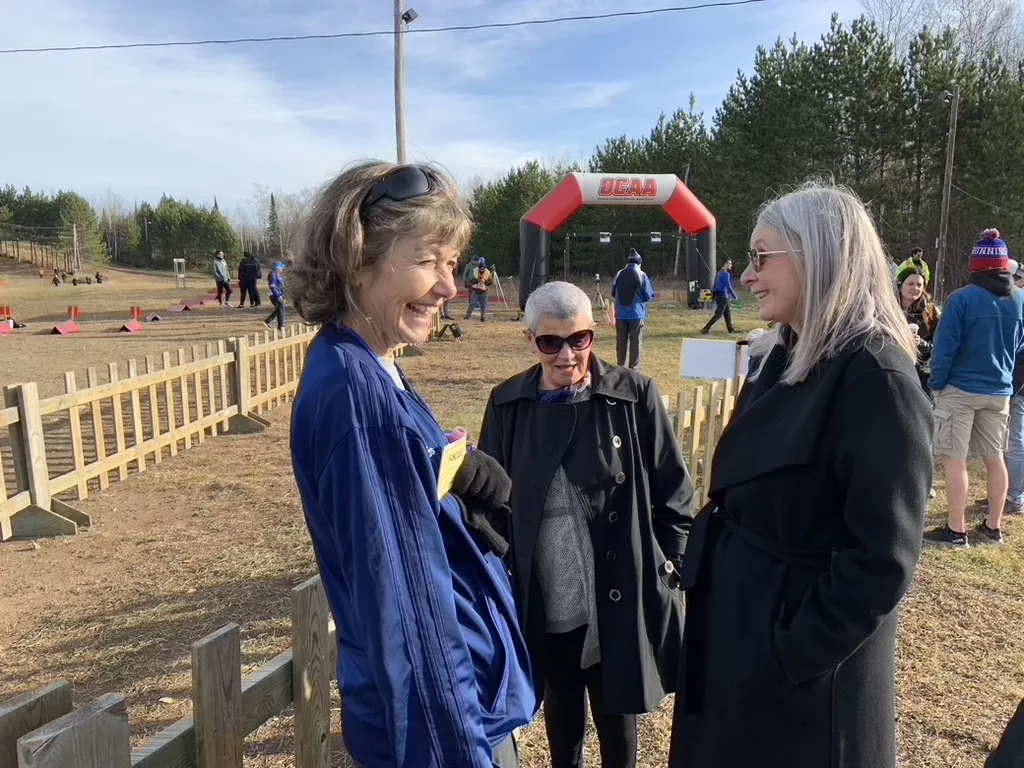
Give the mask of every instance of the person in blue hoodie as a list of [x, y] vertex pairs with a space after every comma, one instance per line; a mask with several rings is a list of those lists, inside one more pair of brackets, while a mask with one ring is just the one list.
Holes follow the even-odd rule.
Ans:
[[642, 354], [643, 332], [647, 317], [647, 303], [654, 299], [655, 293], [650, 279], [641, 269], [642, 257], [635, 249], [631, 249], [627, 257], [627, 265], [617, 273], [613, 281], [611, 292], [615, 301], [616, 321], [617, 364], [635, 370], [639, 369]]
[[934, 394], [934, 452], [943, 460], [947, 490], [948, 520], [945, 525], [925, 533], [925, 544], [961, 549], [971, 546], [965, 520], [969, 486], [967, 458], [969, 452], [981, 457], [986, 465], [989, 506], [987, 517], [972, 530], [977, 544], [1002, 544], [1001, 522], [1008, 489], [1008, 476], [1003, 454], [1013, 385], [1015, 359], [1024, 349], [1024, 293], [1015, 287], [1009, 269], [1009, 249], [997, 229], [987, 229], [973, 249], [970, 264], [972, 274], [968, 285], [952, 293], [947, 300], [933, 341], [930, 386]]
[[268, 285], [271, 299], [274, 309], [263, 323], [269, 328], [272, 321], [276, 320], [278, 330], [284, 330], [285, 324], [285, 287], [283, 273], [285, 266], [284, 262], [279, 261], [274, 264], [273, 270], [268, 278]]
[[514, 768], [519, 762], [513, 731], [531, 721], [538, 708], [527, 648], [519, 627], [508, 569], [502, 559], [508, 545], [488, 523], [489, 515], [507, 512], [511, 483], [499, 464], [479, 451], [468, 453], [449, 490], [440, 480], [440, 462], [449, 437], [394, 360], [398, 348], [426, 341], [441, 305], [458, 293], [453, 273], [473, 231], [468, 207], [451, 179], [431, 166], [367, 162], [348, 169], [324, 188], [313, 209], [303, 247], [291, 267], [289, 297], [306, 323], [322, 325], [308, 349], [293, 408], [290, 439], [293, 468], [319, 567], [337, 629], [338, 669], [346, 747], [360, 768]]
[[726, 260], [717, 275], [712, 292], [715, 305], [715, 312], [712, 318], [701, 330], [701, 335], [708, 335], [711, 329], [718, 321], [724, 317], [728, 333], [734, 333], [735, 329], [732, 322], [730, 302], [738, 298], [733, 288], [731, 274], [732, 264], [731, 260]]

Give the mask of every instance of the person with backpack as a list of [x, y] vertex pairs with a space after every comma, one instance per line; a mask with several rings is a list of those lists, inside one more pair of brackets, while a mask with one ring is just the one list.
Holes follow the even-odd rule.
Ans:
[[238, 308], [242, 308], [245, 304], [246, 296], [248, 296], [251, 307], [259, 307], [261, 303], [261, 298], [258, 288], [258, 282], [262, 277], [262, 268], [256, 257], [246, 250], [238, 268], [238, 275], [240, 286], [241, 296]]
[[613, 281], [611, 292], [615, 302], [616, 317], [617, 365], [626, 366], [628, 352], [628, 367], [637, 371], [641, 360], [643, 331], [647, 316], [646, 304], [656, 296], [650, 278], [641, 270], [642, 258], [635, 249], [631, 249], [627, 257], [627, 265], [617, 273]]

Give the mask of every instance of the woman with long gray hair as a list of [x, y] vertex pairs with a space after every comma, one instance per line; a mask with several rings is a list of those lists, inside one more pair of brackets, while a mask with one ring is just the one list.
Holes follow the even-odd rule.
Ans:
[[637, 756], [637, 715], [654, 710], [675, 685], [683, 618], [675, 580], [691, 521], [692, 485], [658, 389], [649, 378], [626, 368], [607, 364], [592, 354], [594, 334], [591, 300], [581, 289], [567, 282], [552, 282], [536, 290], [525, 304], [526, 337], [538, 364], [497, 386], [491, 394], [480, 435], [480, 449], [497, 459], [512, 479], [509, 523], [513, 579], [521, 621], [544, 706], [552, 768], [582, 767], [588, 693], [599, 742], [602, 768], [635, 768]]
[[675, 708], [670, 759], [671, 768], [750, 768], [754, 766], [808, 766], [836, 768], [895, 768], [895, 647], [899, 604], [908, 589], [917, 566], [932, 474], [930, 405], [915, 371], [917, 348], [893, 289], [888, 260], [865, 207], [853, 193], [831, 185], [809, 184], [764, 206], [756, 223], [743, 282], [757, 299], [761, 318], [775, 325], [751, 343], [752, 371], [717, 446], [711, 469], [709, 504], [695, 518], [680, 579], [687, 598], [686, 630]]

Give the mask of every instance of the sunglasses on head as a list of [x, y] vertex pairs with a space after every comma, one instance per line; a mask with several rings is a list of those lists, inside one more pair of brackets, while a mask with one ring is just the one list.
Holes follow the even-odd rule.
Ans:
[[547, 335], [535, 336], [534, 340], [538, 349], [542, 354], [549, 355], [559, 354], [566, 343], [574, 351], [583, 351], [591, 347], [594, 339], [594, 331], [589, 329], [574, 333], [567, 337], [563, 337], [556, 335]]
[[[755, 248], [751, 248], [748, 252], [749, 263], [755, 272], [760, 272], [765, 262], [772, 257], [789, 254], [790, 251], [781, 250], [777, 251], [760, 251]], [[799, 250], [794, 250], [793, 253], [799, 252]]]
[[371, 188], [361, 206], [361, 210], [364, 215], [375, 205], [383, 199], [387, 199], [396, 202], [402, 202], [429, 194], [437, 185], [431, 173], [421, 166], [413, 165], [406, 165], [395, 168], [383, 179]]

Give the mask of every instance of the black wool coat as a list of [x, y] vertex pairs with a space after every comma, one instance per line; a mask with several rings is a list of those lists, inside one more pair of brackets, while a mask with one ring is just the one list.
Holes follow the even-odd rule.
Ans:
[[480, 434], [480, 449], [497, 459], [512, 478], [511, 515], [507, 518], [511, 568], [519, 612], [539, 690], [543, 692], [545, 616], [533, 559], [546, 496], [557, 466], [563, 465], [571, 483], [581, 491], [595, 513], [589, 527], [593, 544], [598, 623], [605, 697], [610, 714], [637, 714], [654, 710], [675, 685], [682, 638], [682, 607], [672, 560], [682, 558], [692, 517], [693, 486], [656, 384], [637, 372], [604, 363], [595, 357], [591, 362], [592, 394], [588, 402], [576, 404], [543, 404], [538, 401], [539, 365], [497, 386], [491, 393]]
[[720, 438], [713, 460], [709, 504], [696, 516], [681, 576], [687, 602], [686, 633], [676, 698], [670, 757], [670, 768], [895, 768], [895, 649], [899, 604], [910, 585], [919, 559], [925, 515], [932, 480], [931, 413], [912, 360], [895, 345], [871, 339], [854, 346], [793, 387], [780, 383], [788, 350], [778, 345], [764, 360], [760, 377], [744, 386], [731, 421]]

